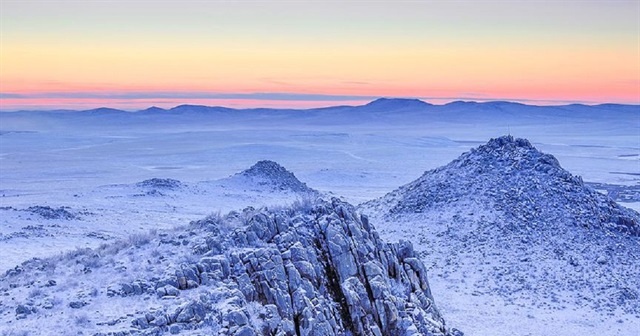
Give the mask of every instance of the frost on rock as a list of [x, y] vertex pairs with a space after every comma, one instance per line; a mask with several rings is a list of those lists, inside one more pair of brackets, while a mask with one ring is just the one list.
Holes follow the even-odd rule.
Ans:
[[[366, 216], [358, 214], [350, 204], [334, 199], [330, 202], [320, 200], [271, 211], [248, 208], [241, 213], [233, 212], [223, 217], [213, 216], [193, 223], [182, 231], [163, 233], [143, 246], [123, 246], [111, 257], [107, 251], [116, 247], [106, 247], [98, 251], [87, 250], [70, 257], [50, 271], [52, 261], [34, 261], [24, 264], [21, 272], [9, 274], [0, 279], [0, 289], [17, 299], [0, 302], [13, 311], [13, 322], [25, 323], [64, 318], [60, 311], [71, 307], [74, 315], [83, 312], [94, 325], [93, 335], [128, 334], [156, 335], [164, 332], [198, 334], [233, 335], [463, 335], [458, 331], [447, 327], [434, 303], [425, 267], [408, 241], [391, 244], [383, 242]], [[59, 277], [74, 271], [73, 282], [54, 287], [58, 296], [69, 293], [65, 304], [39, 309], [50, 298], [43, 284], [51, 277]], [[88, 296], [82, 284], [103, 284]], [[36, 294], [20, 295], [27, 288], [40, 288]], [[91, 272], [78, 272], [86, 263], [92, 266]], [[184, 242], [174, 246], [173, 239]]]
[[613, 230], [639, 236], [640, 232], [640, 216], [635, 211], [622, 207], [604, 195], [585, 185], [579, 176], [575, 176], [562, 168], [556, 158], [537, 150], [525, 139], [515, 139], [511, 136], [504, 136], [496, 139], [491, 139], [488, 143], [462, 155], [447, 165], [427, 172], [417, 180], [372, 203], [386, 203], [390, 205], [388, 213], [419, 213], [435, 208], [441, 207], [464, 198], [470, 198], [490, 206], [504, 213], [510, 219], [531, 227], [553, 222], [567, 224], [584, 228]]
[[309, 193], [313, 193], [313, 190], [304, 183], [298, 180], [295, 175], [274, 161], [263, 160], [258, 162], [251, 167], [237, 174], [237, 175], [254, 180], [259, 184], [269, 186], [275, 189], [288, 190], [295, 192]]
[[526, 140], [503, 136], [471, 150], [445, 166], [425, 172], [420, 178], [378, 199], [359, 206], [378, 221], [381, 234], [401, 230], [420, 247], [433, 265], [430, 271], [445, 279], [467, 278], [466, 284], [447, 284], [449, 289], [463, 292], [474, 291], [474, 295], [500, 295], [510, 304], [529, 305], [552, 309], [565, 309], [569, 306], [588, 307], [609, 313], [619, 309], [635, 314], [640, 313], [640, 270], [637, 266], [640, 261], [640, 215], [635, 211], [625, 208], [583, 183], [582, 179], [564, 170], [553, 156], [539, 151]]

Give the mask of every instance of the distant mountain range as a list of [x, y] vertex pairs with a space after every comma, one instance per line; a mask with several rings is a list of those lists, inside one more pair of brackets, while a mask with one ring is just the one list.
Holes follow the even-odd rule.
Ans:
[[306, 109], [284, 109], [262, 108], [237, 109], [217, 106], [181, 105], [168, 109], [153, 107], [133, 112], [109, 108], [101, 108], [79, 111], [62, 110], [40, 111], [25, 111], [0, 113], [0, 129], [5, 130], [19, 129], [26, 124], [32, 129], [39, 125], [43, 129], [74, 127], [80, 130], [129, 127], [133, 125], [140, 125], [146, 127], [152, 125], [174, 129], [178, 124], [193, 129], [193, 123], [207, 127], [223, 125], [237, 127], [245, 127], [249, 125], [272, 128], [295, 124], [317, 127], [355, 125], [368, 125], [378, 128], [392, 125], [402, 127], [424, 124], [445, 123], [449, 125], [465, 125], [479, 129], [498, 126], [501, 132], [508, 133], [509, 126], [552, 125], [563, 127], [589, 127], [598, 133], [603, 130], [602, 123], [609, 124], [608, 128], [636, 128], [640, 117], [640, 105], [603, 104], [590, 106], [577, 104], [557, 106], [538, 106], [502, 101], [480, 103], [459, 101], [441, 105], [434, 105], [415, 99], [395, 99], [381, 98], [361, 106], [336, 106]]
[[50, 110], [23, 110], [14, 112], [50, 112], [61, 113], [80, 112], [94, 114], [127, 113], [157, 114], [172, 113], [192, 113], [197, 112], [202, 113], [244, 111], [308, 111], [341, 110], [391, 111], [404, 110], [428, 110], [451, 109], [466, 109], [470, 108], [482, 110], [505, 110], [527, 108], [566, 109], [570, 110], [579, 109], [621, 109], [640, 112], [640, 105], [613, 104], [609, 103], [593, 105], [576, 104], [545, 106], [531, 105], [507, 101], [478, 102], [472, 101], [456, 101], [441, 105], [435, 105], [418, 99], [396, 98], [379, 98], [367, 104], [358, 106], [335, 106], [304, 109], [262, 108], [248, 108], [240, 109], [227, 107], [183, 104], [167, 109], [154, 106], [145, 109], [134, 111], [128, 111], [106, 107], [84, 110], [56, 109]]

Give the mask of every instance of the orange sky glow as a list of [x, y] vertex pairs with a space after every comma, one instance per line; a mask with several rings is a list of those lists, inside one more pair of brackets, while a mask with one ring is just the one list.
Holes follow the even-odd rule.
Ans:
[[241, 107], [307, 107], [363, 103], [374, 97], [409, 97], [437, 103], [459, 100], [510, 100], [533, 104], [606, 103], [640, 104], [640, 1], [582, 1], [555, 3], [532, 1], [494, 2], [488, 1], [468, 2], [414, 1], [278, 2], [240, 1], [236, 2], [166, 1], [157, 4], [144, 0], [121, 2], [96, 1], [25, 1], [1, 0], [0, 5], [0, 110], [109, 107], [137, 109], [153, 106], [170, 107], [184, 103]]

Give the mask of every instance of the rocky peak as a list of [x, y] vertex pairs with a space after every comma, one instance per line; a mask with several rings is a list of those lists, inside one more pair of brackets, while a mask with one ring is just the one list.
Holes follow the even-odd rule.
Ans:
[[252, 176], [271, 177], [276, 179], [283, 177], [287, 178], [293, 175], [282, 166], [276, 162], [269, 160], [261, 160], [256, 163], [248, 169], [242, 172], [242, 174], [248, 176]]
[[309, 192], [313, 190], [307, 186], [296, 178], [295, 175], [274, 161], [266, 160], [261, 160], [248, 169], [238, 174], [241, 176], [256, 180], [259, 184], [266, 185], [270, 185], [278, 189], [289, 190], [297, 192]]
[[436, 267], [431, 271], [446, 279], [451, 268], [460, 270], [453, 278], [465, 277], [469, 269], [482, 275], [481, 279], [464, 284], [447, 284], [448, 288], [456, 292], [478, 291], [503, 297], [506, 301], [533, 306], [547, 305], [559, 310], [565, 309], [564, 302], [551, 298], [562, 297], [579, 307], [588, 306], [602, 314], [619, 309], [635, 315], [640, 314], [638, 256], [640, 252], [638, 241], [640, 234], [640, 214], [621, 206], [606, 196], [585, 185], [580, 178], [563, 169], [553, 156], [538, 151], [528, 141], [502, 136], [466, 153], [447, 165], [427, 172], [417, 180], [401, 187], [379, 199], [364, 204], [360, 207], [375, 219], [388, 223], [390, 232], [401, 232], [428, 247], [425, 252]]
[[462, 166], [475, 166], [481, 170], [485, 170], [488, 168], [497, 168], [494, 170], [501, 170], [505, 169], [510, 170], [508, 167], [524, 171], [530, 169], [547, 170], [551, 169], [558, 170], [563, 170], [560, 165], [557, 159], [551, 155], [545, 154], [537, 150], [528, 140], [519, 138], [509, 135], [491, 139], [485, 144], [473, 149], [469, 152], [463, 154], [452, 164]]
[[497, 138], [493, 138], [488, 141], [487, 144], [481, 146], [477, 149], [479, 150], [486, 147], [491, 148], [495, 150], [501, 149], [501, 150], [517, 148], [521, 148], [535, 150], [535, 149], [530, 143], [527, 139], [515, 138], [511, 135], [502, 136]]
[[575, 176], [563, 168], [554, 156], [540, 152], [525, 139], [516, 139], [511, 136], [505, 136], [489, 140], [486, 144], [471, 150], [445, 166], [425, 172], [419, 179], [397, 189], [381, 199], [368, 203], [378, 208], [389, 208], [388, 213], [419, 213], [445, 206], [467, 202], [479, 204], [484, 208], [498, 209], [510, 218], [531, 225], [543, 225], [548, 222], [556, 225], [573, 224], [574, 226], [608, 228], [640, 235], [640, 215], [634, 211], [622, 207], [604, 195], [585, 185], [579, 176]]

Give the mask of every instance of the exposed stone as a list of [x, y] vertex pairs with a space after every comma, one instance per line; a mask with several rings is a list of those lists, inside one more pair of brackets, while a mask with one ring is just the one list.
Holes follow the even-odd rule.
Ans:
[[167, 178], [151, 178], [138, 183], [137, 184], [138, 187], [142, 187], [146, 188], [171, 190], [180, 188], [184, 185], [181, 181], [173, 179]]
[[174, 313], [175, 315], [177, 311], [177, 315], [175, 321], [179, 323], [198, 322], [204, 319], [206, 314], [205, 309], [202, 303], [198, 302], [191, 302], [179, 307]]
[[[139, 329], [150, 328], [172, 332], [178, 328], [197, 329], [206, 324], [220, 325], [225, 334], [248, 336], [262, 334], [285, 335], [405, 335], [421, 333], [425, 335], [449, 335], [444, 322], [433, 302], [426, 269], [407, 240], [395, 244], [383, 243], [366, 216], [358, 215], [350, 204], [334, 199], [330, 202], [317, 201], [315, 205], [276, 211], [245, 209], [242, 214], [231, 214], [220, 220], [196, 224], [208, 235], [205, 239], [194, 237], [197, 253], [202, 255], [198, 262], [182, 264], [156, 281], [154, 286], [156, 295], [162, 298], [190, 297], [190, 301], [164, 311], [155, 311], [137, 319], [133, 325]], [[180, 291], [190, 291], [204, 286], [209, 287], [195, 295], [181, 295]], [[242, 225], [230, 230], [222, 227], [231, 221], [242, 221]], [[121, 292], [129, 293], [137, 290], [122, 286]]]
[[171, 285], [166, 285], [162, 287], [155, 290], [158, 297], [168, 297], [166, 296], [177, 297], [179, 294], [179, 290], [175, 287]]
[[76, 215], [67, 210], [67, 207], [60, 207], [56, 209], [52, 208], [48, 206], [31, 206], [25, 210], [40, 216], [45, 219], [59, 219], [70, 220], [76, 218]]
[[78, 309], [83, 307], [87, 305], [88, 305], [88, 303], [84, 301], [71, 301], [68, 306], [71, 308], [76, 309]]
[[17, 306], [15, 311], [17, 315], [28, 315], [32, 313], [33, 313], [33, 308], [21, 304]]
[[234, 334], [234, 336], [255, 336], [256, 334], [256, 333], [252, 328], [247, 326], [242, 326], [244, 327], [240, 327]]
[[236, 311], [233, 311], [228, 314], [229, 318], [230, 321], [236, 325], [241, 326], [245, 326], [248, 322], [248, 320], [246, 315], [243, 311], [239, 310], [234, 310]]

